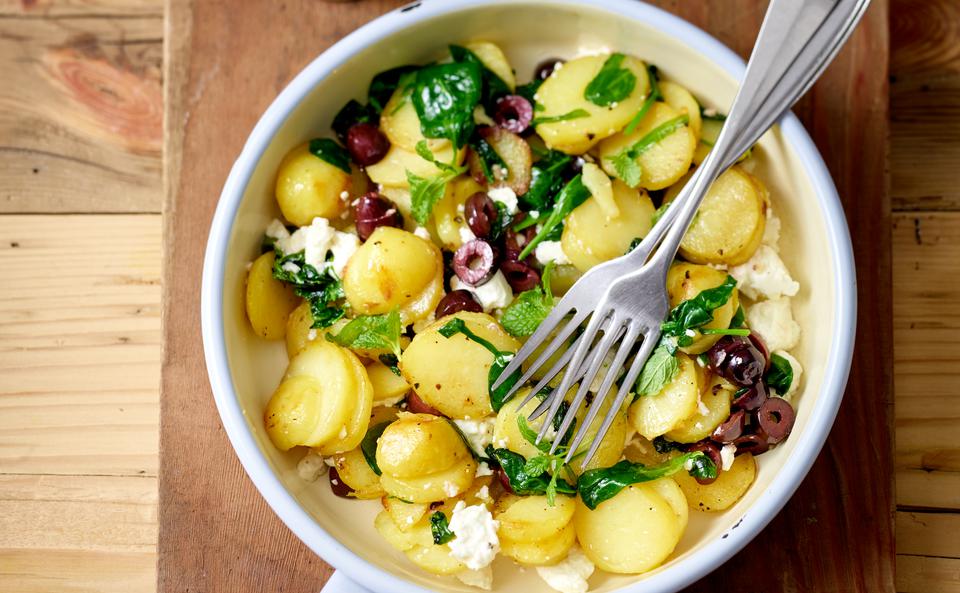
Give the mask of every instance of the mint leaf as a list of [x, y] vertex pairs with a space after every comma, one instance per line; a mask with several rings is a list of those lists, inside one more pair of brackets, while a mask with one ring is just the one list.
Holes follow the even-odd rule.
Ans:
[[789, 390], [794, 379], [793, 367], [789, 361], [783, 356], [776, 354], [771, 354], [771, 367], [767, 372], [764, 379], [768, 386], [774, 390], [779, 395], [786, 394]]
[[621, 101], [629, 96], [636, 86], [636, 76], [628, 69], [622, 68], [621, 65], [626, 57], [620, 53], [614, 53], [607, 58], [597, 75], [589, 82], [584, 91], [584, 98], [596, 105], [603, 107], [609, 106], [613, 103]]
[[[686, 113], [664, 122], [646, 134], [631, 146], [623, 149], [612, 157], [606, 157], [614, 166], [619, 178], [632, 188], [640, 183], [640, 173], [639, 164], [634, 161], [647, 150], [673, 133], [680, 128], [688, 124], [689, 118]], [[630, 167], [629, 162], [633, 162], [637, 168]]]
[[501, 325], [507, 332], [516, 337], [530, 336], [549, 314], [553, 306], [554, 300], [549, 285], [549, 277], [552, 267], [549, 263], [542, 274], [542, 285], [520, 293], [514, 300], [503, 312], [501, 319]]
[[704, 290], [691, 299], [681, 303], [671, 310], [666, 321], [661, 326], [663, 337], [676, 337], [678, 346], [686, 346], [693, 343], [694, 337], [687, 334], [687, 330], [694, 330], [713, 321], [713, 311], [727, 303], [736, 285], [736, 280], [729, 274], [723, 284], [714, 288]]
[[309, 151], [315, 156], [340, 169], [349, 174], [351, 173], [349, 153], [332, 139], [324, 138], [311, 140], [309, 144]]
[[397, 358], [401, 354], [400, 345], [401, 323], [397, 309], [388, 314], [372, 316], [360, 316], [350, 321], [335, 335], [331, 333], [326, 334], [327, 340], [345, 347], [363, 349], [386, 349], [392, 352]]
[[641, 180], [642, 170], [639, 163], [627, 151], [616, 154], [612, 159], [612, 163], [617, 176], [620, 179], [627, 185], [632, 188], [637, 187]]
[[449, 178], [443, 174], [429, 179], [423, 178], [407, 170], [406, 174], [411, 194], [411, 216], [421, 225], [425, 225], [436, 203], [443, 197]]
[[679, 362], [675, 356], [671, 354], [664, 345], [660, 344], [653, 352], [645, 364], [636, 384], [636, 395], [641, 396], [655, 395], [671, 382], [679, 369]]
[[576, 494], [576, 487], [565, 480], [558, 478], [556, 474], [552, 476], [546, 471], [536, 474], [525, 472], [527, 461], [523, 456], [505, 448], [494, 448], [493, 445], [488, 445], [485, 451], [488, 458], [501, 468], [506, 476], [511, 488], [517, 496], [542, 495], [548, 495], [548, 500], [557, 493], [572, 496]]
[[546, 124], [572, 120], [578, 119], [590, 116], [589, 112], [581, 108], [578, 108], [563, 114], [552, 116], [542, 116], [534, 118], [531, 123], [532, 126], [537, 126], [542, 124]]
[[430, 517], [431, 531], [434, 543], [437, 545], [443, 545], [456, 538], [456, 535], [450, 530], [446, 515], [440, 511], [435, 511]]

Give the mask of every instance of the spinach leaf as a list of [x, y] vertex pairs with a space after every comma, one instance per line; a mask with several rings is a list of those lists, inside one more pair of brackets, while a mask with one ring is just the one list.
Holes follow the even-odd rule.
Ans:
[[533, 166], [531, 172], [531, 181], [528, 191], [519, 198], [521, 202], [530, 209], [539, 210], [545, 210], [551, 207], [553, 198], [563, 187], [563, 174], [574, 158], [559, 151], [548, 150]]
[[636, 187], [641, 182], [641, 168], [636, 159], [647, 150], [688, 123], [689, 119], [688, 115], [683, 114], [661, 124], [646, 134], [631, 146], [624, 149], [611, 157], [606, 157], [613, 165], [618, 177], [630, 187]]
[[676, 450], [681, 450], [681, 444], [667, 439], [663, 436], [658, 436], [653, 439], [652, 443], [656, 452], [661, 454]]
[[389, 368], [392, 373], [399, 377], [401, 373], [398, 367], [399, 360], [396, 354], [388, 353], [386, 354], [382, 354], [378, 356], [378, 360], [387, 367]]
[[517, 86], [515, 93], [518, 95], [523, 97], [529, 101], [532, 105], [536, 103], [535, 95], [545, 80], [537, 78], [526, 84]]
[[401, 321], [398, 311], [395, 309], [388, 314], [369, 316], [358, 316], [345, 325], [337, 334], [328, 333], [325, 338], [329, 341], [348, 348], [369, 349], [389, 349], [394, 356], [399, 357], [401, 352], [400, 347]]
[[[468, 328], [462, 319], [456, 318], [448, 322], [438, 330], [440, 334], [448, 338], [460, 332], [470, 340], [482, 346], [492, 354], [494, 359], [488, 374], [488, 385], [492, 385], [500, 376], [515, 353], [500, 351], [490, 342], [478, 336]], [[496, 413], [508, 401], [507, 394], [516, 383], [520, 376], [520, 371], [509, 377], [496, 389], [491, 389], [489, 395], [492, 408]]]
[[597, 75], [589, 82], [585, 89], [584, 98], [596, 105], [603, 107], [609, 106], [628, 97], [636, 86], [636, 76], [628, 69], [620, 67], [626, 56], [619, 53], [614, 53], [607, 58]]
[[746, 328], [735, 328], [731, 327], [729, 328], [702, 328], [699, 330], [702, 334], [707, 335], [736, 336], [746, 337], [750, 335], [750, 330]]
[[678, 456], [658, 466], [648, 467], [641, 464], [623, 460], [610, 467], [588, 470], [581, 475], [578, 482], [578, 489], [581, 499], [589, 509], [594, 510], [603, 502], [615, 496], [623, 489], [633, 484], [650, 481], [677, 473], [689, 462], [691, 462], [690, 474], [702, 478], [717, 477], [717, 468], [703, 452], [695, 451]]
[[552, 480], [554, 484], [552, 491], [556, 494], [562, 494], [572, 496], [576, 494], [576, 488], [564, 479], [556, 478], [545, 471], [538, 474], [526, 473], [527, 461], [523, 456], [505, 448], [495, 448], [489, 444], [486, 449], [487, 457], [500, 466], [507, 478], [513, 492], [519, 496], [540, 495], [546, 495]]
[[457, 536], [449, 529], [447, 517], [442, 511], [435, 511], [430, 517], [431, 530], [434, 544], [439, 545], [446, 544]]
[[370, 427], [367, 431], [360, 445], [361, 451], [370, 469], [379, 477], [382, 473], [376, 461], [376, 450], [378, 440], [384, 431], [393, 421], [386, 421]]
[[558, 196], [552, 210], [545, 220], [541, 229], [524, 248], [518, 257], [521, 261], [531, 254], [539, 243], [548, 238], [562, 222], [565, 217], [577, 207], [581, 205], [591, 194], [583, 184], [579, 173], [565, 185]]
[[520, 337], [531, 335], [550, 312], [553, 306], [554, 298], [550, 286], [549, 279], [552, 268], [552, 262], [547, 264], [543, 272], [541, 285], [521, 293], [503, 312], [501, 323], [502, 327], [513, 336]]
[[531, 123], [531, 126], [537, 126], [542, 124], [546, 124], [572, 120], [578, 119], [591, 116], [588, 111], [578, 108], [563, 114], [552, 116], [542, 116], [534, 118]]
[[494, 174], [494, 168], [499, 167], [506, 174], [509, 170], [508, 166], [500, 156], [486, 140], [475, 133], [471, 139], [469, 145], [479, 159], [483, 174], [489, 184], [496, 181]]
[[683, 302], [672, 309], [666, 321], [661, 325], [662, 335], [661, 339], [675, 337], [677, 346], [687, 346], [693, 343], [695, 336], [688, 335], [688, 330], [694, 330], [713, 321], [713, 311], [722, 306], [729, 300], [736, 285], [736, 280], [729, 274], [723, 284], [714, 288], [704, 290], [691, 299]]
[[679, 369], [679, 361], [661, 342], [654, 350], [646, 362], [636, 383], [635, 392], [637, 396], [645, 396], [657, 394], [672, 381]]
[[332, 121], [331, 127], [341, 142], [345, 142], [350, 127], [358, 123], [368, 123], [377, 124], [379, 120], [379, 112], [370, 105], [364, 105], [353, 99], [351, 99], [341, 108]]
[[481, 69], [482, 89], [481, 93], [482, 103], [488, 111], [492, 112], [497, 100], [506, 95], [510, 94], [510, 90], [507, 84], [495, 73], [486, 67], [477, 55], [473, 52], [465, 47], [450, 44], [449, 49], [454, 62], [462, 63], [465, 62], [472, 62], [478, 65]]
[[730, 322], [730, 328], [737, 328], [746, 327], [745, 320], [745, 313], [742, 305], [739, 305], [737, 310]]
[[309, 301], [313, 320], [312, 328], [326, 328], [345, 315], [344, 307], [335, 304], [344, 298], [342, 284], [330, 267], [326, 266], [320, 271], [310, 264], [306, 264], [303, 251], [287, 255], [277, 250], [273, 268], [273, 277], [292, 286], [297, 295]]
[[626, 252], [624, 253], [629, 253], [633, 251], [635, 249], [641, 244], [643, 239], [640, 237], [635, 237], [631, 242]]
[[451, 140], [456, 150], [464, 145], [474, 128], [473, 111], [480, 99], [482, 87], [481, 67], [476, 62], [455, 62], [428, 66], [416, 71], [412, 100], [420, 120], [422, 134], [428, 138], [445, 138]]
[[793, 369], [791, 363], [783, 356], [776, 354], [771, 354], [771, 367], [764, 378], [768, 386], [777, 392], [777, 394], [782, 396], [788, 392], [792, 384], [794, 377]]
[[309, 151], [315, 156], [340, 169], [349, 174], [351, 173], [349, 153], [332, 139], [322, 138], [311, 140], [309, 144]]
[[648, 75], [650, 86], [650, 90], [639, 110], [624, 129], [624, 134], [628, 135], [632, 133], [652, 107], [654, 103], [662, 98], [658, 82], [658, 73], [656, 67], [652, 66], [648, 66]]
[[418, 70], [420, 66], [410, 65], [404, 65], [387, 70], [377, 74], [372, 79], [368, 89], [368, 101], [377, 114], [381, 113], [392, 95], [400, 85], [404, 78], [411, 78], [407, 75]]

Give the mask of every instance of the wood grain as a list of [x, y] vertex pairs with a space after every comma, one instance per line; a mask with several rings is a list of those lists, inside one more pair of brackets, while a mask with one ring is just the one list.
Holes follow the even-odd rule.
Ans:
[[960, 559], [902, 555], [898, 555], [896, 567], [897, 571], [897, 588], [899, 593], [960, 593]]
[[[42, 5], [12, 13], [8, 2], [0, 16], [0, 100], [0, 212], [159, 212], [160, 201], [162, 134], [161, 51], [162, 18], [155, 6], [153, 13], [134, 11], [97, 17], [56, 10], [57, 18], [40, 18]], [[46, 2], [49, 7], [68, 8]]]
[[[243, 18], [226, 18], [222, 0], [171, 1], [168, 46], [178, 52], [167, 56], [169, 86], [182, 89], [168, 96], [168, 167], [166, 244], [173, 248], [166, 270], [165, 314], [167, 329], [163, 381], [159, 583], [161, 592], [216, 586], [236, 591], [257, 590], [265, 580], [284, 573], [287, 591], [313, 590], [317, 584], [300, 576], [315, 571], [310, 554], [269, 514], [240, 473], [213, 414], [200, 361], [200, 342], [195, 333], [175, 330], [196, 315], [198, 270], [187, 263], [200, 257], [203, 244], [193, 239], [204, 234], [220, 184], [245, 134], [274, 93], [307, 59], [354, 26], [385, 9], [390, 3], [337, 4], [289, 3], [278, 13], [255, 1], [244, 5]], [[716, 591], [719, 582], [731, 591], [760, 588], [766, 591], [894, 591], [892, 476], [875, 472], [892, 464], [889, 422], [892, 399], [892, 361], [888, 339], [891, 332], [889, 202], [886, 172], [887, 79], [887, 3], [876, 0], [855, 37], [798, 110], [824, 153], [854, 226], [862, 300], [860, 314], [876, 322], [859, 327], [857, 357], [839, 424], [820, 460], [785, 512], [745, 551], [691, 591]], [[749, 49], [763, 15], [763, 2], [737, 0], [723, 4], [661, 2], [665, 7], [711, 30], [743, 54]], [[268, 62], [237, 77], [219, 65], [228, 57], [251, 65]], [[202, 405], [186, 415], [182, 405], [187, 395]], [[227, 475], [210, 482], [209, 467], [222, 467]], [[188, 432], [204, 440], [185, 446], [179, 435]], [[215, 519], [225, 513], [245, 518], [226, 525]], [[242, 41], [256, 33], [263, 42], [254, 49]], [[208, 453], [201, 458], [191, 455], [197, 446]], [[220, 123], [229, 105], [230, 126]], [[277, 34], [264, 34], [264, 29], [276, 28]], [[198, 163], [188, 169], [178, 163]]]

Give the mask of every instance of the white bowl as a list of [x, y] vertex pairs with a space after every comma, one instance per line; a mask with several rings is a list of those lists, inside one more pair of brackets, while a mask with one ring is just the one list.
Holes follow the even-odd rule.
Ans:
[[[372, 522], [378, 503], [350, 501], [333, 496], [326, 484], [307, 484], [296, 476], [297, 454], [276, 451], [263, 429], [262, 410], [284, 369], [287, 359], [282, 343], [259, 341], [246, 322], [242, 297], [246, 263], [257, 256], [263, 229], [278, 214], [272, 190], [277, 165], [288, 149], [315, 136], [328, 136], [330, 119], [348, 98], [364, 99], [367, 83], [377, 72], [404, 63], [424, 63], [441, 55], [449, 43], [485, 38], [501, 46], [524, 81], [539, 60], [605, 50], [624, 51], [649, 61], [711, 106], [727, 110], [745, 66], [735, 54], [701, 30], [665, 12], [634, 0], [480, 0], [446, 1], [430, 0], [393, 11], [347, 36], [308, 65], [275, 100], [256, 125], [225, 184], [211, 228], [204, 266], [202, 293], [202, 327], [208, 373], [224, 427], [246, 471], [274, 511], [305, 544], [339, 570], [326, 590], [359, 591], [346, 577], [376, 592], [477, 591], [450, 578], [436, 577], [419, 570], [375, 533]], [[783, 220], [783, 257], [802, 287], [793, 307], [804, 334], [796, 354], [805, 366], [803, 391], [797, 402], [797, 423], [789, 440], [759, 458], [757, 482], [733, 508], [718, 514], [692, 513], [689, 528], [668, 563], [642, 576], [593, 575], [590, 591], [673, 592], [714, 570], [753, 538], [785, 504], [812, 465], [826, 438], [840, 403], [850, 364], [855, 324], [855, 278], [848, 228], [832, 180], [813, 143], [792, 114], [761, 141], [755, 161], [757, 175], [769, 186], [775, 211]], [[533, 570], [521, 571], [501, 558], [494, 565], [496, 591], [550, 591]]]

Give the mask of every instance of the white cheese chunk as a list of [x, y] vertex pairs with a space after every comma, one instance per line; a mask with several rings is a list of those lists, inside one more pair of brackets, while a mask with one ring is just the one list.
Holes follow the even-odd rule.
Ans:
[[330, 245], [329, 249], [333, 256], [332, 265], [334, 271], [338, 277], [342, 278], [348, 261], [360, 246], [359, 238], [354, 234], [337, 231]]
[[552, 262], [556, 265], [570, 264], [571, 262], [564, 252], [560, 241], [542, 241], [535, 249], [535, 256], [539, 263], [545, 265]]
[[288, 238], [290, 234], [284, 224], [279, 219], [273, 219], [264, 232], [266, 236], [276, 240]]
[[489, 417], [489, 418], [477, 420], [467, 419], [453, 419], [454, 424], [459, 428], [461, 432], [467, 439], [473, 451], [480, 456], [484, 456], [484, 450], [487, 445], [492, 443], [495, 423], [495, 417]]
[[[481, 461], [478, 465], [475, 473], [475, 477], [481, 477], [493, 475], [494, 472], [486, 462]], [[483, 487], [486, 488], [486, 486]]]
[[492, 590], [493, 578], [492, 566], [487, 566], [478, 570], [466, 570], [456, 574], [456, 578], [466, 585], [486, 590]]
[[789, 401], [798, 392], [803, 371], [802, 367], [798, 360], [790, 354], [782, 350], [771, 351], [787, 360], [792, 368], [793, 374], [793, 378], [790, 386], [788, 390], [785, 394], [781, 394], [777, 393], [778, 396], [788, 400]]
[[486, 313], [496, 309], [502, 309], [511, 303], [513, 299], [513, 293], [511, 288], [505, 277], [501, 271], [497, 271], [487, 282], [477, 287], [474, 287], [462, 282], [455, 275], [450, 281], [451, 290], [466, 290], [474, 294]]
[[774, 299], [784, 296], [795, 296], [799, 289], [799, 284], [793, 280], [788, 270], [775, 250], [770, 246], [761, 244], [750, 260], [738, 266], [731, 267], [728, 272], [738, 281], [738, 288], [743, 294], [752, 299], [764, 298]]
[[553, 589], [562, 593], [587, 593], [589, 586], [587, 580], [594, 572], [595, 566], [583, 552], [579, 546], [573, 545], [566, 559], [552, 566], [537, 566], [536, 569], [539, 576]]
[[322, 474], [326, 473], [328, 467], [323, 457], [318, 454], [314, 451], [310, 450], [306, 454], [298, 463], [297, 470], [299, 477], [303, 480], [309, 482], [315, 482]]
[[491, 189], [487, 193], [489, 198], [495, 202], [499, 202], [505, 206], [507, 213], [512, 215], [516, 213], [518, 209], [518, 201], [516, 193], [510, 187], [500, 187]]
[[722, 471], [728, 471], [732, 465], [735, 459], [736, 447], [734, 444], [730, 443], [731, 444], [726, 444], [721, 448], [720, 452]]
[[476, 239], [476, 236], [469, 227], [465, 226], [459, 227], [459, 234], [462, 243], [466, 243], [472, 240]]
[[494, 559], [501, 546], [496, 532], [500, 523], [493, 519], [492, 515], [486, 506], [482, 504], [467, 506], [463, 501], [459, 501], [454, 508], [449, 523], [449, 527], [456, 537], [449, 542], [451, 556], [463, 562], [469, 569], [478, 570], [490, 564]]
[[764, 342], [770, 352], [781, 350], [789, 350], [795, 347], [799, 341], [801, 332], [800, 327], [793, 319], [790, 299], [785, 297], [762, 301], [745, 308], [745, 313], [747, 324], [751, 330], [757, 333]]
[[422, 226], [418, 226], [414, 229], [413, 234], [426, 240], [432, 240], [431, 236], [428, 230]]
[[277, 248], [286, 256], [303, 251], [305, 263], [320, 271], [328, 266], [327, 259], [328, 253], [332, 253], [333, 259], [329, 265], [338, 276], [342, 276], [346, 263], [360, 245], [358, 237], [352, 233], [338, 231], [331, 226], [328, 219], [317, 216], [309, 226], [299, 228], [292, 234], [274, 224], [280, 221], [275, 221], [267, 228], [267, 235], [275, 238]]
[[772, 208], [767, 207], [766, 220], [764, 234], [761, 241], [763, 245], [767, 245], [779, 252], [779, 243], [781, 228], [781, 221], [773, 212]]

